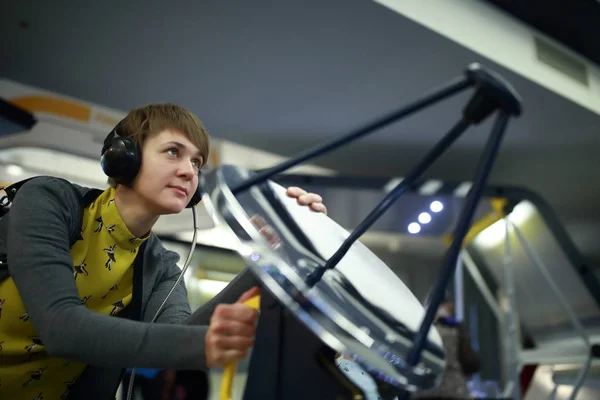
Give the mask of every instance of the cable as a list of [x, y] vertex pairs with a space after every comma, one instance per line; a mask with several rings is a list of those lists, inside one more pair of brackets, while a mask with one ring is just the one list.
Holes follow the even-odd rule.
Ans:
[[[193, 206], [192, 209], [194, 230], [193, 235], [191, 247], [181, 272], [177, 280], [169, 292], [153, 317], [150, 323], [154, 323], [158, 317], [162, 309], [173, 292], [182, 279], [184, 275], [190, 264], [196, 245], [197, 233], [199, 229], [197, 221], [197, 210], [196, 206]], [[132, 397], [134, 383], [136, 368], [132, 368], [132, 370], [126, 399], [131, 400], [131, 395]]]

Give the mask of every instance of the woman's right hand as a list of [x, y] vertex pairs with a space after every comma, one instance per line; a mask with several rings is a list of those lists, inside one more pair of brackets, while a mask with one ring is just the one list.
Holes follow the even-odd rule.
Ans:
[[255, 296], [260, 294], [260, 290], [257, 286], [243, 293], [235, 304], [219, 304], [216, 308], [211, 318], [208, 331], [205, 337], [206, 359], [208, 368], [215, 368], [224, 367], [229, 361], [238, 361], [246, 357], [250, 348], [254, 342], [254, 338], [258, 316], [258, 312], [250, 307], [242, 303]]

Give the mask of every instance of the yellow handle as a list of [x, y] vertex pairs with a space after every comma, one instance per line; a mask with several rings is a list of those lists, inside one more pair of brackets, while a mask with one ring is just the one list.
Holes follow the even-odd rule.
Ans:
[[[232, 361], [225, 366], [224, 373], [221, 385], [220, 394], [219, 400], [232, 400], [232, 390], [233, 382], [237, 369], [238, 362]], [[248, 300], [244, 302], [244, 304], [258, 311], [260, 307], [260, 295], [257, 295]]]

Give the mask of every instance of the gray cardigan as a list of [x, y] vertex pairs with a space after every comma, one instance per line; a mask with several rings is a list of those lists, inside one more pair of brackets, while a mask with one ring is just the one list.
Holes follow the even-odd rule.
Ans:
[[69, 393], [68, 399], [113, 399], [124, 367], [186, 369], [206, 370], [204, 340], [211, 314], [218, 303], [234, 303], [242, 293], [256, 284], [253, 275], [246, 268], [218, 295], [192, 314], [183, 280], [172, 294], [155, 323], [149, 323], [178, 277], [181, 270], [176, 264], [180, 258], [177, 254], [164, 248], [154, 233], [146, 242], [142, 263], [138, 263], [135, 268], [142, 268], [141, 287], [141, 321], [135, 321], [126, 308], [120, 317], [102, 315], [89, 310], [82, 304], [74, 281], [69, 237], [73, 229], [80, 229], [80, 199], [73, 187], [83, 196], [90, 189], [77, 186], [58, 178], [40, 177], [25, 183], [17, 193], [9, 213], [0, 220], [0, 254], [6, 254], [9, 273], [14, 279], [32, 323], [50, 355], [84, 363], [89, 365]]

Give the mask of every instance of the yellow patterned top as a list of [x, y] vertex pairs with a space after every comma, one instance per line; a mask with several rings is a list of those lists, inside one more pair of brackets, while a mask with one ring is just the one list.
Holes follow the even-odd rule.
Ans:
[[[140, 245], [149, 237], [136, 238], [127, 229], [116, 207], [114, 197], [115, 191], [112, 187], [104, 191], [84, 212], [81, 236], [71, 249], [71, 254], [73, 261], [73, 280], [77, 287], [82, 303], [90, 310], [102, 314], [115, 315], [130, 303], [132, 297], [133, 275], [132, 265]], [[45, 351], [44, 346], [30, 321], [12, 277], [0, 284], [0, 399], [53, 400], [65, 399], [69, 390], [86, 367], [85, 364], [50, 357]], [[94, 338], [89, 338], [92, 346]]]

